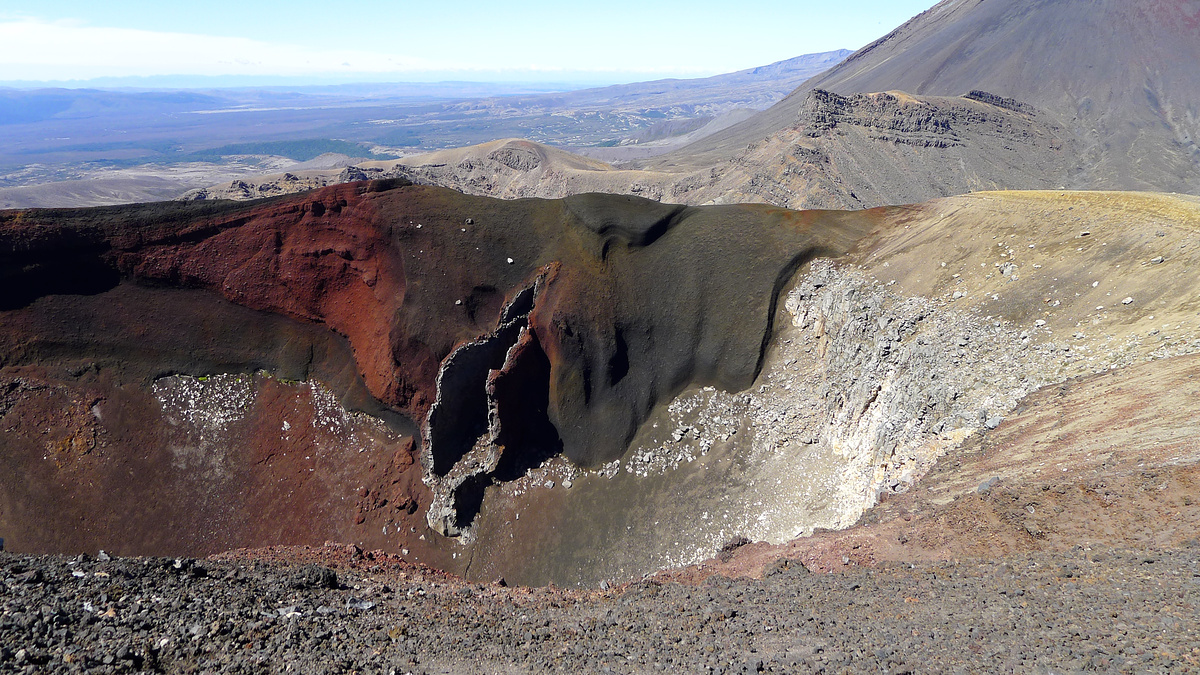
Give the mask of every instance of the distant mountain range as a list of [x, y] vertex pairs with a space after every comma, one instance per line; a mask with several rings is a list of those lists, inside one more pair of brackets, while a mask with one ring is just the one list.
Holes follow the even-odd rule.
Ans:
[[714, 106], [713, 110], [722, 112], [732, 107], [766, 108], [810, 78], [836, 65], [852, 53], [848, 49], [805, 55], [759, 67], [705, 78], [685, 79], [667, 79], [597, 88], [554, 94], [512, 98], [509, 103], [516, 106], [537, 105], [553, 107], [611, 109], [658, 108], [669, 106]]
[[387, 159], [395, 153], [465, 146], [515, 135], [599, 155], [606, 159], [628, 159], [659, 154], [724, 128], [774, 104], [806, 79], [836, 64], [850, 52], [841, 50], [799, 57], [756, 68], [707, 78], [655, 81], [572, 91], [546, 92], [544, 86], [460, 82], [359, 84], [322, 87], [138, 91], [82, 89], [0, 90], [0, 208], [44, 206], [81, 206], [177, 196], [188, 189], [285, 168], [329, 152], [341, 153], [343, 159]]

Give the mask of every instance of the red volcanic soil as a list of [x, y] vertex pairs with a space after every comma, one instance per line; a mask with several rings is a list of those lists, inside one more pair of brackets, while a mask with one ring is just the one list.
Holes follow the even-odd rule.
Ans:
[[173, 417], [151, 393], [137, 387], [115, 385], [103, 370], [72, 384], [29, 376], [0, 379], [6, 428], [0, 482], [0, 522], [11, 550], [81, 552], [103, 549], [114, 553], [179, 552], [205, 554], [263, 542], [307, 543], [329, 538], [391, 548], [399, 531], [425, 527], [417, 506], [429, 498], [414, 463], [413, 439], [379, 425], [352, 418], [314, 425], [327, 401], [307, 383], [287, 383], [263, 375], [242, 377], [253, 397], [223, 429], [192, 428]]

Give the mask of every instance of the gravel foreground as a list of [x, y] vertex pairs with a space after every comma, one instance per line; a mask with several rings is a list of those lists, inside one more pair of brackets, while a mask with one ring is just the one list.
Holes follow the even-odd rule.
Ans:
[[712, 577], [696, 585], [654, 578], [598, 591], [503, 587], [502, 583], [474, 584], [376, 552], [330, 545], [198, 561], [184, 559], [33, 556], [0, 553], [0, 672], [455, 673], [611, 672], [615, 673], [878, 672], [1200, 672], [1200, 546], [1170, 551], [1085, 550], [1058, 555], [1037, 554], [1004, 560], [901, 565], [831, 574], [811, 574], [801, 564], [780, 560], [763, 579]]

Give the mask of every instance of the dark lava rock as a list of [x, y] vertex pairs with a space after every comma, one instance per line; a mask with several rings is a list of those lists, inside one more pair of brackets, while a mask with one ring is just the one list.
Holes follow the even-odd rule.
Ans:
[[328, 568], [317, 565], [306, 565], [296, 570], [292, 575], [290, 582], [291, 587], [301, 589], [321, 588], [334, 589], [338, 588], [338, 578], [336, 572]]
[[[473, 585], [417, 566], [339, 569], [343, 587], [295, 586], [295, 579], [322, 575], [321, 569], [209, 560], [210, 576], [196, 579], [149, 559], [119, 558], [104, 564], [0, 553], [0, 570], [38, 571], [49, 583], [19, 586], [0, 597], [0, 672], [227, 672], [413, 672], [446, 673], [551, 671], [609, 672], [1055, 672], [1093, 669], [1150, 672], [1188, 672], [1199, 655], [1193, 636], [1200, 627], [1200, 568], [1190, 550], [1113, 551], [1099, 563], [1079, 552], [1022, 556], [1002, 561], [935, 562], [828, 574], [776, 574], [763, 579], [723, 579], [697, 586], [648, 580], [603, 592]], [[1014, 585], [1028, 590], [1023, 594], [1005, 592]], [[1059, 573], [1069, 566], [1073, 570], [1068, 582]]]

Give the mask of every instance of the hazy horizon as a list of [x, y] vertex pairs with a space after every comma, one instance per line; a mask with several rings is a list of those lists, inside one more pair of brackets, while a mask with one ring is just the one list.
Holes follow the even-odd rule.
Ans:
[[453, 6], [374, 7], [360, 20], [345, 20], [317, 2], [207, 3], [205, 11], [167, 5], [144, 6], [134, 0], [119, 0], [101, 5], [74, 0], [47, 0], [22, 11], [0, 10], [0, 86], [26, 88], [37, 86], [179, 88], [259, 86], [315, 86], [384, 82], [476, 82], [522, 84], [540, 88], [595, 86], [668, 78], [696, 78], [751, 68], [807, 54], [862, 47], [933, 4], [933, 0], [850, 0], [835, 7], [816, 1], [747, 0], [732, 14], [726, 4], [666, 2], [649, 5], [626, 2], [567, 10], [543, 0], [499, 8], [470, 1]]
[[[426, 91], [435, 96], [439, 90], [478, 88], [481, 96], [499, 93], [530, 94], [558, 92], [650, 81], [701, 79], [736, 71], [699, 75], [667, 75], [660, 77], [646, 77], [644, 73], [611, 73], [573, 72], [555, 73], [557, 79], [507, 80], [499, 71], [442, 71], [423, 73], [362, 73], [362, 79], [352, 76], [193, 75], [110, 76], [81, 80], [0, 80], [0, 89], [30, 90], [47, 88], [151, 91], [167, 89], [196, 90], [221, 89], [269, 89], [338, 93], [357, 89], [403, 87]], [[758, 66], [766, 66], [797, 58], [853, 51], [836, 49], [823, 52], [801, 54], [778, 61]], [[471, 75], [482, 75], [477, 79], [461, 79]]]

